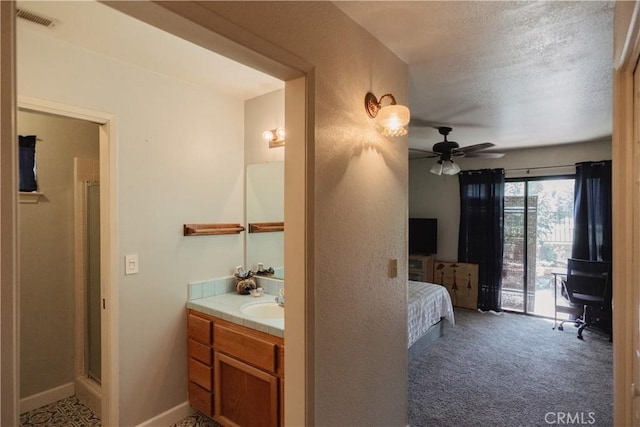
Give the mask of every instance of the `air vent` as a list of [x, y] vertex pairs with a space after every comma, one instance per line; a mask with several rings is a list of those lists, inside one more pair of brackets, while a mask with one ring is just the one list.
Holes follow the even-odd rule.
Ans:
[[52, 28], [56, 26], [56, 21], [52, 19], [27, 11], [23, 9], [16, 9], [16, 16], [18, 17], [34, 23], [40, 25], [44, 26], [48, 28]]

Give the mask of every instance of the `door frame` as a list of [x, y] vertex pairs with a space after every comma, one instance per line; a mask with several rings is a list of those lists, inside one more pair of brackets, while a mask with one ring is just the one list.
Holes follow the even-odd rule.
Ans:
[[118, 290], [112, 281], [118, 275], [117, 254], [117, 188], [115, 180], [117, 175], [116, 154], [117, 117], [113, 114], [31, 97], [18, 96], [17, 108], [24, 111], [49, 114], [61, 117], [88, 121], [99, 125], [99, 160], [101, 189], [100, 194], [100, 258], [101, 296], [103, 308], [101, 312], [101, 365], [102, 370], [101, 393], [101, 420], [104, 425], [111, 425], [113, 420], [118, 420], [118, 395], [118, 378], [117, 374], [118, 348]]
[[16, 130], [16, 88], [15, 1], [0, 1], [0, 158], [0, 180], [1, 184], [0, 199], [0, 425], [19, 425], [19, 343], [18, 339], [19, 323], [18, 311], [19, 297], [19, 289], [17, 285], [19, 281], [18, 210], [18, 156], [15, 142]]
[[640, 162], [635, 157], [639, 152], [634, 146], [634, 73], [640, 53], [640, 7], [638, 2], [617, 2], [615, 7], [614, 22], [614, 68], [612, 158], [613, 222], [613, 343], [614, 361], [613, 365], [614, 377], [614, 425], [633, 425], [633, 398], [639, 395], [638, 386], [633, 384], [635, 348], [637, 343], [638, 327], [636, 323], [638, 312], [636, 301], [638, 297], [638, 291], [634, 285], [639, 278], [640, 263], [637, 244], [640, 231], [640, 225], [633, 212], [639, 201], [636, 182], [640, 167]]

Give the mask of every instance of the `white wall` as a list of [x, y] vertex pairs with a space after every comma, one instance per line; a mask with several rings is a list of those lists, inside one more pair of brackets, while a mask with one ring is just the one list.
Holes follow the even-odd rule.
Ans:
[[20, 393], [23, 398], [61, 386], [74, 380], [75, 325], [74, 266], [74, 157], [98, 158], [98, 126], [93, 123], [28, 112], [18, 112], [18, 132], [22, 135], [37, 135], [36, 149], [38, 189], [45, 196], [36, 204], [19, 204], [20, 230], [20, 292], [21, 296], [20, 315]]
[[[438, 218], [438, 245], [437, 260], [457, 261], [459, 219], [460, 209], [458, 176], [437, 176], [429, 172], [436, 159], [414, 159], [409, 162], [409, 217]], [[508, 151], [505, 157], [493, 160], [468, 158], [455, 159], [463, 170], [471, 170], [488, 168], [521, 169], [551, 166], [572, 165], [578, 162], [611, 159], [611, 141], [580, 143], [559, 146]], [[508, 172], [507, 177], [539, 176], [570, 173], [575, 173], [575, 168], [533, 170], [528, 174], [523, 170]]]
[[117, 222], [118, 258], [123, 261], [125, 254], [135, 253], [139, 255], [140, 274], [124, 276], [124, 261], [115, 282], [119, 296], [119, 337], [120, 419], [117, 424], [123, 426], [135, 425], [186, 401], [187, 376], [185, 303], [187, 282], [232, 274], [234, 266], [243, 262], [243, 235], [182, 237], [182, 223], [244, 222], [243, 101], [208, 92], [200, 87], [133, 66], [21, 29], [18, 34], [18, 94], [115, 114], [118, 122], [116, 170], [118, 206]]

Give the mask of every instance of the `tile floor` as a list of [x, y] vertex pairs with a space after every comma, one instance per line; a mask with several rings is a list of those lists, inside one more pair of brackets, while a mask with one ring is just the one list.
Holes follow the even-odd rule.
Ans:
[[74, 396], [72, 396], [20, 415], [20, 423], [21, 427], [63, 426], [66, 427], [88, 427], [101, 426], [100, 420], [91, 410], [91, 409]]
[[[20, 415], [20, 427], [47, 427], [51, 426], [72, 427], [100, 427], [101, 423], [99, 419], [91, 410], [91, 409], [74, 396], [72, 396]], [[169, 427], [220, 427], [220, 425], [200, 413], [196, 413]]]

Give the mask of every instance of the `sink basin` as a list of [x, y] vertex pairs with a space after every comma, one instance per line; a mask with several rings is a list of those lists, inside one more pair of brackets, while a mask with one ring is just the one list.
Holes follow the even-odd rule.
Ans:
[[284, 308], [279, 306], [276, 302], [265, 301], [267, 302], [260, 302], [248, 303], [241, 306], [240, 311], [244, 314], [248, 316], [259, 318], [268, 319], [279, 319], [284, 318]]

